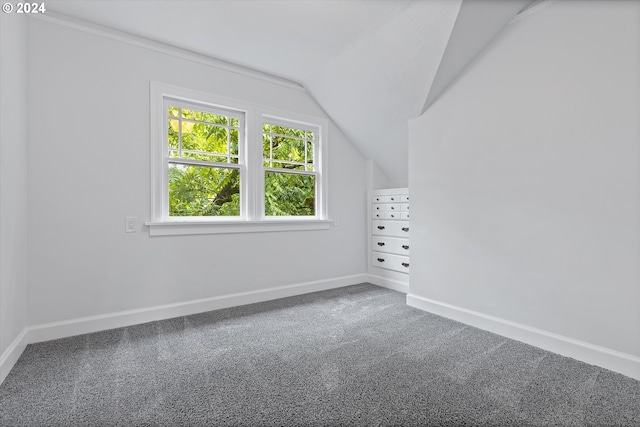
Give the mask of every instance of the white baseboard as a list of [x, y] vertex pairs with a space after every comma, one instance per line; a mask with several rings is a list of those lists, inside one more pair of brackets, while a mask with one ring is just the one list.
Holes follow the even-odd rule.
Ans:
[[412, 294], [407, 294], [407, 305], [448, 318], [528, 344], [565, 356], [620, 373], [640, 381], [640, 358], [635, 356], [560, 335], [528, 326], [445, 303], [425, 298]]
[[0, 357], [0, 385], [2, 383], [13, 367], [25, 349], [27, 344], [27, 330], [25, 327], [22, 331], [2, 354]]
[[140, 309], [124, 311], [32, 326], [28, 328], [27, 343], [34, 343], [133, 325], [200, 313], [208, 311], [243, 305], [336, 288], [362, 283], [368, 280], [367, 273], [348, 276], [252, 291], [214, 297]]
[[409, 285], [408, 283], [393, 279], [379, 276], [373, 274], [369, 274], [367, 281], [378, 286], [383, 287], [400, 292], [405, 293], [405, 294], [409, 292]]

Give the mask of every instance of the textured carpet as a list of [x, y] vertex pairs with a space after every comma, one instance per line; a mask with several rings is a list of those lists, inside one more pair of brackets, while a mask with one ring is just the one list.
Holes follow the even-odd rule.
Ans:
[[30, 345], [0, 388], [0, 426], [217, 425], [457, 425], [640, 425], [640, 382], [617, 374], [405, 306], [405, 295], [364, 283], [344, 288]]

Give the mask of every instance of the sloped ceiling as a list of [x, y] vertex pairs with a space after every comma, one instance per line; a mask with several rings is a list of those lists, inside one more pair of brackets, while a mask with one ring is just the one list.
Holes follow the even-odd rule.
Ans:
[[[419, 115], [429, 104], [508, 21], [530, 1], [522, 0], [424, 0], [230, 0], [196, 1], [48, 0], [47, 10], [157, 41], [287, 79], [304, 86], [342, 130], [367, 158], [373, 159], [396, 185], [405, 186], [408, 179], [407, 120]], [[437, 76], [437, 94], [428, 95]], [[482, 33], [480, 40], [468, 31]], [[485, 2], [487, 12], [478, 14]]]

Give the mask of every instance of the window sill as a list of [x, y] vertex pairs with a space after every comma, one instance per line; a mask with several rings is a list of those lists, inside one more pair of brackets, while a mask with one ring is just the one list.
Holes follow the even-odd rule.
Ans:
[[145, 225], [149, 227], [149, 236], [186, 235], [219, 234], [293, 231], [322, 230], [329, 229], [333, 220], [266, 220], [264, 221], [232, 221], [218, 222], [192, 221], [150, 222], [145, 222]]

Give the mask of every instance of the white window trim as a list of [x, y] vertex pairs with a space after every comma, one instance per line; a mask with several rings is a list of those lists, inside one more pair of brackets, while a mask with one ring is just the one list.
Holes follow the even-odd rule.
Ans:
[[[194, 90], [152, 81], [150, 85], [150, 93], [151, 211], [151, 220], [144, 224], [149, 227], [150, 236], [167, 235], [206, 234], [329, 229], [331, 222], [328, 213], [328, 176], [326, 162], [328, 151], [327, 142], [328, 122], [326, 118], [311, 116], [229, 98]], [[240, 217], [214, 217], [174, 218], [168, 217], [166, 206], [168, 196], [166, 158], [166, 148], [164, 144], [165, 109], [164, 104], [165, 96], [187, 102], [199, 104], [205, 103], [217, 108], [237, 110], [245, 115], [245, 140], [240, 143], [239, 155], [244, 156], [245, 162], [241, 162], [241, 204], [244, 208]], [[265, 119], [282, 121], [289, 124], [297, 124], [318, 129], [317, 145], [321, 148], [314, 153], [314, 161], [317, 165], [316, 200], [316, 215], [312, 217], [268, 217], [264, 215], [264, 169], [262, 165], [262, 124]]]

